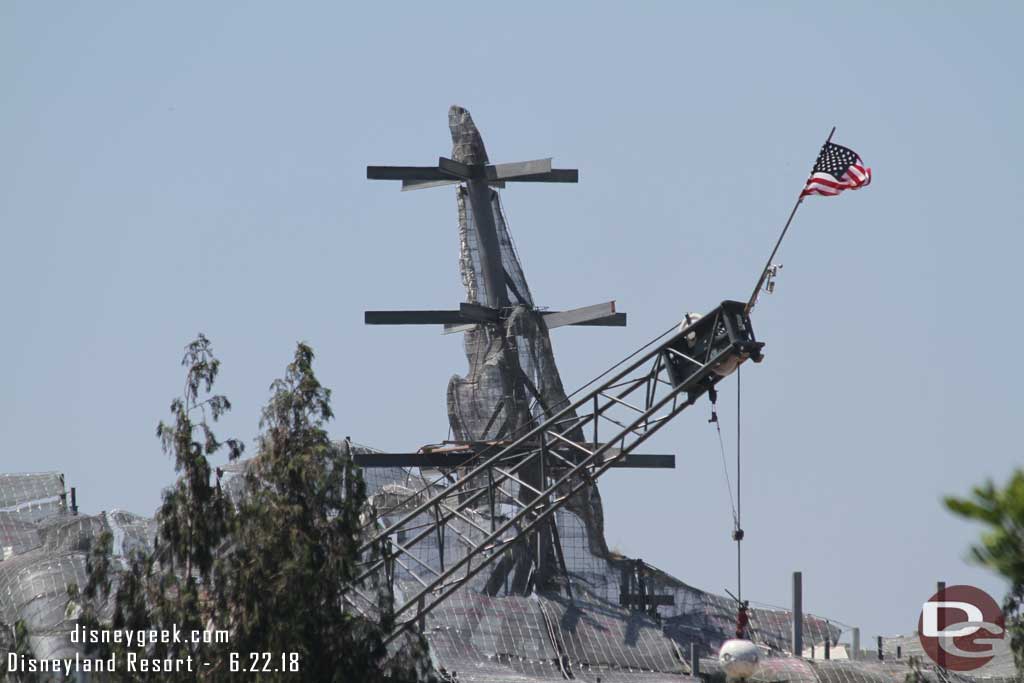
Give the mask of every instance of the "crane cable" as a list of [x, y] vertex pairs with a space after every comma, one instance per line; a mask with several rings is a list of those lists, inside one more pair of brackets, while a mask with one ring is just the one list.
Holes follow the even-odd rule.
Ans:
[[736, 600], [742, 604], [742, 580], [741, 543], [744, 537], [744, 532], [741, 526], [741, 389], [740, 367], [736, 368], [737, 381], [736, 426], [736, 492], [734, 498], [721, 428], [716, 411], [717, 393], [711, 393], [712, 407], [712, 418], [708, 421], [715, 424], [720, 450], [724, 477], [728, 492], [733, 523], [732, 539], [737, 543], [737, 591]]
[[738, 518], [736, 506], [732, 491], [732, 486], [730, 476], [728, 470], [726, 455], [723, 438], [719, 421], [715, 418], [714, 423], [716, 427], [717, 435], [719, 444], [724, 476], [727, 487], [734, 527], [738, 527]]
[[736, 465], [737, 469], [735, 525], [733, 535], [737, 549], [737, 596], [741, 603], [740, 610], [744, 609], [742, 601], [742, 578], [741, 543], [744, 537], [744, 532], [741, 525], [741, 398], [742, 394], [741, 387], [741, 368], [739, 365], [736, 370], [737, 382], [736, 447]]

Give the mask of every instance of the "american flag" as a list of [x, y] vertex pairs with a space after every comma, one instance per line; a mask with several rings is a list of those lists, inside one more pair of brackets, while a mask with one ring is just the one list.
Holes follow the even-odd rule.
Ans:
[[871, 169], [866, 166], [858, 155], [850, 149], [828, 141], [823, 147], [802, 193], [801, 197], [815, 194], [829, 196], [835, 196], [848, 189], [858, 189], [871, 183]]

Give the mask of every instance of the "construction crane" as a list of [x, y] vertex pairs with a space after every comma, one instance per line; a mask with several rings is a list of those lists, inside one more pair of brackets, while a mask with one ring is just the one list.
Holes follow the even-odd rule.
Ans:
[[[426, 615], [469, 581], [511, 552], [534, 552], [537, 569], [544, 563], [539, 529], [578, 492], [614, 466], [748, 360], [761, 361], [763, 343], [756, 340], [744, 302], [726, 301], [691, 324], [673, 328], [619, 364], [593, 387], [577, 394], [572, 402], [494, 453], [478, 455], [479, 462], [433, 496], [425, 492], [389, 513], [397, 518], [364, 542], [360, 552], [382, 551], [364, 566], [359, 581], [382, 571], [393, 589], [397, 570], [421, 588], [409, 595], [395, 595], [394, 612], [396, 623], [388, 638], [389, 643], [407, 629], [423, 627]], [[440, 561], [436, 567], [420, 558], [415, 549], [427, 539], [438, 543]], [[455, 558], [444, 558], [444, 534], [458, 533], [462, 552]], [[518, 474], [531, 464], [538, 466], [542, 475], [537, 485], [528, 484]], [[512, 484], [528, 491], [530, 496], [511, 495]], [[582, 431], [590, 437], [585, 443], [569, 437]], [[499, 514], [498, 507], [513, 508], [506, 514]], [[366, 608], [374, 608], [366, 595]]]

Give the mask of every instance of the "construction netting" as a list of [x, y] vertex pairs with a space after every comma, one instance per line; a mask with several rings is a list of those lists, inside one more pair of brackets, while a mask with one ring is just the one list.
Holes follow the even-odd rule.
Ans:
[[13, 648], [15, 623], [21, 622], [27, 631], [31, 650], [35, 658], [46, 659], [73, 657], [80, 646], [71, 642], [70, 635], [75, 623], [75, 607], [68, 598], [69, 585], [83, 586], [86, 580], [86, 556], [93, 543], [103, 531], [110, 531], [114, 539], [114, 555], [120, 559], [134, 547], [149, 548], [155, 531], [152, 521], [126, 512], [116, 511], [95, 516], [74, 514], [69, 508], [62, 474], [46, 473], [0, 475], [0, 546], [3, 550], [0, 571], [0, 650]]
[[[569, 574], [560, 581], [519, 595], [506, 584], [493, 585], [493, 574], [482, 572], [425, 617], [425, 632], [435, 669], [460, 681], [551, 681], [571, 679], [607, 683], [634, 681], [654, 683], [685, 680], [690, 670], [689, 655], [691, 642], [703, 656], [700, 670], [713, 676], [718, 670], [713, 654], [734, 628], [734, 604], [730, 599], [701, 591], [645, 563], [642, 567], [648, 593], [672, 598], [670, 604], [643, 611], [619, 605], [625, 575], [636, 571], [635, 560], [592, 551], [604, 544], [589, 538], [597, 532], [572, 510], [558, 510], [555, 521]], [[113, 532], [115, 557], [123, 558], [135, 548], [149, 549], [156, 532], [153, 520], [118, 511], [93, 516], [72, 514], [65, 505], [63, 483], [58, 474], [5, 476], [0, 479], [0, 497], [6, 504], [1, 513], [11, 513], [46, 500], [54, 503], [54, 515], [11, 521], [11, 514], [0, 515], [5, 553], [0, 569], [0, 656], [13, 647], [13, 624], [24, 622], [36, 657], [72, 657], [80, 646], [69, 641], [76, 614], [66, 592], [70, 583], [84, 583], [87, 550], [104, 530]], [[813, 661], [788, 657], [791, 616], [786, 610], [752, 609], [751, 636], [765, 654], [756, 682], [899, 683], [908, 674], [907, 657], [915, 652], [912, 638], [886, 641], [885, 661]], [[415, 557], [404, 557], [394, 576], [397, 601], [420, 589], [407, 567], [439, 569], [464, 554], [469, 542], [477, 542], [492, 523], [487, 509], [473, 507], [465, 520], [454, 520], [444, 534], [416, 545]], [[386, 524], [415, 502], [442, 489], [447, 479], [438, 471], [396, 467], [364, 470], [377, 528]], [[804, 615], [804, 643], [837, 642], [839, 629], [812, 615]], [[985, 668], [985, 680], [1013, 677], [1012, 661], [1004, 658], [995, 669]], [[956, 683], [955, 677], [925, 669], [925, 678], [936, 683]], [[496, 508], [497, 522], [513, 511], [513, 506]], [[234, 473], [245, 469], [244, 461], [230, 468]], [[373, 450], [355, 445], [356, 453]], [[898, 661], [895, 647], [903, 651]]]
[[[567, 404], [564, 387], [556, 367], [549, 337], [541, 314], [537, 310], [507, 224], [498, 191], [486, 190], [487, 207], [473, 207], [469, 189], [459, 184], [456, 193], [458, 218], [459, 268], [467, 303], [486, 304], [495, 297], [488, 292], [475, 216], [477, 211], [486, 211], [493, 220], [503, 273], [504, 297], [510, 302], [512, 310], [499, 325], [477, 325], [465, 332], [464, 342], [469, 368], [465, 376], [455, 376], [450, 380], [448, 392], [448, 412], [454, 438], [466, 441], [481, 441], [514, 437]], [[453, 106], [448, 115], [453, 144], [453, 159], [466, 164], [487, 162], [487, 155], [482, 140], [467, 111]]]
[[[735, 602], [692, 587], [651, 566], [644, 564], [645, 589], [652, 595], [671, 596], [671, 604], [657, 607], [655, 613], [627, 609], [619, 604], [625, 576], [635, 572], [636, 562], [628, 558], [593, 552], [606, 544], [591, 539], [596, 532], [574, 511], [562, 508], [554, 514], [568, 574], [523, 596], [512, 572], [482, 571], [426, 618], [426, 634], [440, 666], [460, 672], [481, 669], [480, 677], [466, 680], [493, 680], [488, 672], [499, 666], [535, 681], [570, 670], [573, 677], [587, 679], [588, 671], [611, 682], [621, 675], [662, 673], [677, 676], [688, 672], [689, 644], [695, 643], [701, 655], [711, 655], [735, 630]], [[463, 518], [450, 520], [442, 529], [413, 545], [395, 569], [396, 599], [401, 603], [419, 591], [421, 577], [441, 572], [481, 542], [489, 529], [507, 520], [517, 509], [499, 497], [492, 520], [488, 504], [463, 509]], [[364, 471], [380, 527], [387, 527], [423, 501], [444, 490], [445, 480], [440, 474], [402, 468], [375, 468]], [[751, 638], [769, 652], [784, 656], [790, 640], [791, 614], [783, 610], [751, 609]], [[812, 615], [804, 615], [804, 642], [837, 642], [841, 630]], [[402, 528], [415, 530], [432, 526], [433, 515], [428, 510]], [[403, 546], [410, 540], [400, 535], [396, 541]], [[516, 495], [505, 488], [504, 500]]]

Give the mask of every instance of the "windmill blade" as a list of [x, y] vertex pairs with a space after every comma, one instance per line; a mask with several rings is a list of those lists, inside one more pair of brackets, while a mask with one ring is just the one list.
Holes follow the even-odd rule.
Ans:
[[477, 323], [470, 323], [466, 324], [445, 324], [441, 333], [444, 335], [469, 331], [477, 327]]
[[[563, 311], [543, 313], [546, 326], [550, 329], [568, 325], [603, 325], [619, 326], [625, 324], [625, 314], [616, 314], [614, 301], [599, 304]], [[600, 322], [606, 320], [609, 322]]]
[[552, 169], [552, 158], [545, 158], [536, 160], [490, 165], [485, 167], [486, 176], [489, 181], [506, 179], [550, 173]]
[[403, 180], [401, 191], [408, 191], [457, 184], [461, 181], [454, 179], [446, 180]]
[[509, 182], [545, 182], [568, 183], [579, 183], [579, 174], [578, 169], [553, 169], [549, 172], [512, 177], [505, 179]]
[[581, 322], [574, 324], [582, 326], [598, 326], [621, 327], [627, 326], [627, 313], [615, 313], [607, 317], [597, 318]]

